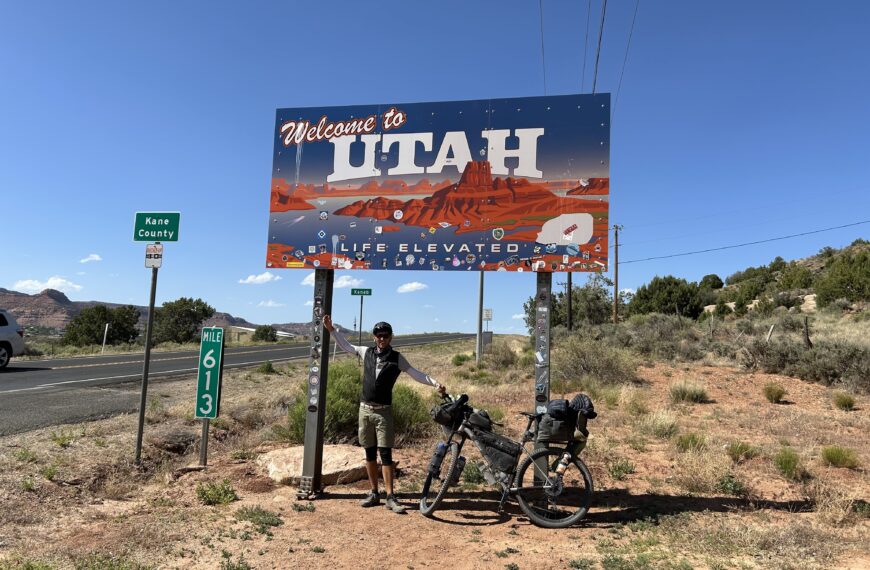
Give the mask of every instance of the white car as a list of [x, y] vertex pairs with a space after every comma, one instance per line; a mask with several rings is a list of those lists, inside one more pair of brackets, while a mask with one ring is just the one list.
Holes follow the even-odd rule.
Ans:
[[14, 316], [10, 313], [0, 308], [0, 369], [5, 368], [13, 356], [17, 356], [21, 354], [25, 351], [25, 344], [23, 338], [24, 332], [23, 328], [19, 326]]

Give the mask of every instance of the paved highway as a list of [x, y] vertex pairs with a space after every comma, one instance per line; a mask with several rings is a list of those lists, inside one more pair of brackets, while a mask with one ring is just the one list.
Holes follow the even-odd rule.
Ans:
[[[48, 426], [76, 422], [138, 410], [144, 353], [38, 360], [13, 360], [6, 369], [0, 371], [0, 436]], [[255, 367], [268, 360], [274, 363], [307, 357], [310, 349], [307, 343], [226, 348], [224, 358], [224, 369]], [[152, 352], [149, 373], [149, 384], [196, 375], [198, 352]], [[460, 340], [474, 335], [464, 334], [431, 334], [397, 337], [392, 344], [397, 348], [428, 343]]]

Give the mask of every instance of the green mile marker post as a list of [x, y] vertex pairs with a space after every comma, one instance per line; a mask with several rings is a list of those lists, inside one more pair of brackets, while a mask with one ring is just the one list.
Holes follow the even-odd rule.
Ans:
[[224, 330], [220, 327], [206, 327], [202, 329], [201, 342], [198, 370], [195, 417], [203, 420], [202, 438], [200, 452], [200, 465], [205, 466], [207, 462], [207, 451], [209, 420], [218, 417], [219, 411], [221, 385], [222, 381], [224, 342]]

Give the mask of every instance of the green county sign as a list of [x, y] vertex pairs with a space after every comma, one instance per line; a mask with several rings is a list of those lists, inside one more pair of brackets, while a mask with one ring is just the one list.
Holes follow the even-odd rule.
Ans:
[[153, 241], [162, 242], [166, 241], [171, 242], [178, 241], [179, 226], [180, 220], [180, 212], [136, 212], [134, 230], [134, 241]]

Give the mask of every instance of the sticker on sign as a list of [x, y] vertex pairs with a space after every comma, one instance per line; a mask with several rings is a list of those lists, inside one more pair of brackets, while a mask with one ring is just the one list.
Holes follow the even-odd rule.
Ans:
[[162, 266], [162, 262], [164, 246], [161, 244], [146, 244], [145, 263], [145, 268], [159, 268]]

